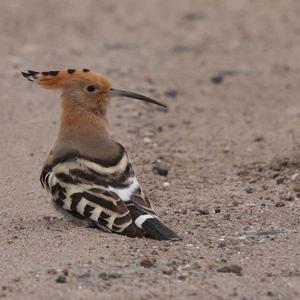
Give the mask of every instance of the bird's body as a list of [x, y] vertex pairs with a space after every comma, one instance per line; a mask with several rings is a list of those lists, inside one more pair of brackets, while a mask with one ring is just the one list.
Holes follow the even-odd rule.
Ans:
[[59, 88], [63, 90], [62, 111], [60, 129], [58, 136], [53, 147], [50, 151], [41, 175], [41, 183], [52, 196], [55, 206], [83, 224], [100, 228], [106, 231], [113, 232], [133, 237], [141, 237], [145, 236], [160, 240], [169, 239], [179, 239], [178, 235], [163, 224], [158, 218], [150, 202], [144, 193], [135, 175], [127, 154], [123, 146], [110, 138], [108, 132], [106, 116], [106, 108], [109, 101], [109, 95], [117, 95], [135, 98], [158, 104], [156, 101], [137, 94], [111, 89], [109, 81], [104, 77], [88, 70], [78, 71], [71, 69], [64, 71], [37, 72], [31, 71], [22, 74], [28, 79], [48, 88]]

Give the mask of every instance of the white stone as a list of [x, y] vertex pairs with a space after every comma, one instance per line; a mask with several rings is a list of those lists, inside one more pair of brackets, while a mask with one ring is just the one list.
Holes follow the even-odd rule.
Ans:
[[151, 143], [152, 141], [152, 139], [148, 137], [144, 137], [143, 141], [144, 141], [145, 144]]
[[170, 186], [170, 183], [168, 182], [164, 182], [163, 185], [164, 188], [166, 188]]
[[299, 175], [299, 173], [296, 173], [291, 176], [291, 180], [294, 181], [298, 179]]

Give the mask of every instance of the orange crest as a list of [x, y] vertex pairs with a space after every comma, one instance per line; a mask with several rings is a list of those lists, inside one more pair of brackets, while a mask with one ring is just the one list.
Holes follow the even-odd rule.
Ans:
[[73, 69], [66, 69], [68, 70], [56, 71], [37, 72], [35, 71], [29, 70], [26, 72], [22, 72], [22, 75], [30, 81], [35, 82], [42, 86], [46, 88], [63, 88], [73, 84], [75, 84], [81, 81], [89, 82], [97, 84], [103, 88], [101, 89], [108, 91], [111, 87], [109, 80], [102, 75], [92, 72], [88, 69], [79, 70]]

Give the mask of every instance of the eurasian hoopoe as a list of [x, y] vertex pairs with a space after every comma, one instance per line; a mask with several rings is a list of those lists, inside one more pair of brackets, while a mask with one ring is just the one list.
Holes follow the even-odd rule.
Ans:
[[46, 88], [62, 90], [62, 110], [60, 128], [57, 139], [44, 164], [40, 179], [42, 185], [52, 196], [55, 206], [66, 214], [86, 225], [96, 227], [106, 231], [117, 233], [132, 237], [148, 237], [159, 240], [173, 240], [180, 239], [178, 235], [163, 224], [158, 218], [149, 200], [145, 195], [136, 178], [131, 164], [123, 146], [110, 138], [108, 133], [106, 111], [111, 96], [123, 96], [137, 99], [163, 106], [164, 105], [155, 100], [135, 93], [113, 89], [109, 81], [103, 76], [85, 69], [81, 70], [70, 69], [63, 71], [37, 72], [33, 71], [21, 72], [24, 77]]

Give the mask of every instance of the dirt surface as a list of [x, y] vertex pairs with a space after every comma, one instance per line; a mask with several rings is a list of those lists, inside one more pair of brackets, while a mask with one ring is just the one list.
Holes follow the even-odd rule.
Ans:
[[[243, 300], [266, 299], [300, 299], [300, 174], [300, 132], [299, 128], [300, 118], [300, 2], [296, 0], [282, 0], [116, 1], [5, 0], [0, 2], [0, 55], [1, 59], [0, 160], [1, 199], [0, 224], [0, 299], [236, 299]], [[33, 86], [18, 73], [27, 69], [40, 70], [69, 68], [88, 68], [109, 75], [115, 88], [127, 89], [155, 97], [169, 105], [168, 113], [135, 100], [115, 99], [111, 104], [109, 116], [112, 136], [126, 147], [142, 184], [164, 222], [177, 231], [184, 239], [178, 242], [160, 242], [147, 239], [132, 239], [74, 225], [57, 214], [38, 182], [42, 164], [57, 132], [60, 107], [59, 95]], [[167, 177], [157, 175], [152, 171], [153, 163], [158, 159], [170, 169]]]

